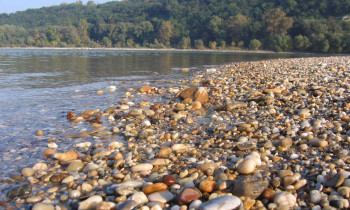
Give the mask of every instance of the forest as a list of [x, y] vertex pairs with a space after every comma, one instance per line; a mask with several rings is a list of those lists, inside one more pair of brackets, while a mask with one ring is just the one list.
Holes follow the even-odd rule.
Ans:
[[126, 0], [122, 1], [113, 1], [102, 4], [95, 4], [92, 0], [84, 4], [80, 0], [75, 3], [27, 10], [9, 14], [0, 14], [0, 47], [26, 47], [30, 46], [39, 47], [110, 47], [203, 49], [247, 49], [256, 50], [261, 49], [278, 51], [294, 51], [332, 53], [350, 53], [350, 0], [209, 0]]

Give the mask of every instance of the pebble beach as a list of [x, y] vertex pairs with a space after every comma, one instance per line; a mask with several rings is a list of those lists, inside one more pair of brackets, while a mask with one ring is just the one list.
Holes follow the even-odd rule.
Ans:
[[[56, 209], [105, 210], [109, 209], [128, 210], [136, 209], [147, 210], [169, 209], [178, 210], [282, 209], [346, 209], [350, 207], [350, 62], [350, 56], [282, 59], [235, 63], [192, 73], [191, 77], [172, 82], [172, 87], [165, 88], [155, 84], [146, 84], [140, 88], [130, 89], [125, 93], [125, 99], [117, 102], [117, 106], [102, 110], [83, 110], [65, 113], [67, 119], [77, 132], [61, 132], [55, 137], [39, 130], [32, 134], [41, 137], [46, 148], [39, 162], [22, 169], [16, 174], [0, 181], [7, 188], [0, 200], [0, 208], [44, 210]], [[70, 148], [61, 149], [58, 139], [77, 142]], [[103, 91], [116, 91], [112, 86]], [[104, 94], [102, 89], [98, 94]]]

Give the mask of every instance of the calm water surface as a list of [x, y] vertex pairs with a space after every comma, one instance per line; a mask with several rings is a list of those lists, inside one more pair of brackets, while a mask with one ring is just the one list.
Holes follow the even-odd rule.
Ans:
[[[137, 51], [67, 50], [25, 50], [4, 49], [0, 51], [0, 169], [1, 173], [0, 178], [17, 172], [21, 167], [28, 166], [41, 159], [40, 153], [47, 148], [47, 138], [55, 137], [59, 146], [58, 150], [63, 150], [74, 143], [58, 137], [53, 134], [57, 131], [61, 132], [72, 128], [65, 118], [68, 111], [74, 111], [79, 112], [90, 109], [98, 109], [103, 110], [115, 105], [124, 98], [124, 94], [130, 88], [138, 88], [144, 85], [144, 82], [148, 82], [153, 86], [171, 86], [170, 80], [176, 80], [190, 77], [192, 72], [202, 70], [214, 66], [239, 61], [250, 61], [276, 58], [313, 56], [304, 54], [282, 54], [224, 53], [194, 52]], [[106, 92], [102, 95], [95, 94], [99, 90], [104, 90], [111, 85], [118, 87], [116, 92]], [[44, 131], [45, 137], [35, 137], [34, 132], [39, 129]], [[182, 73], [181, 68], [191, 68], [190, 73]]]

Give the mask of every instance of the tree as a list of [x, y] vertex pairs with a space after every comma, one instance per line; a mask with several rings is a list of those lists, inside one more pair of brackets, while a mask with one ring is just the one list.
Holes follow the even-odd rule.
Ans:
[[308, 37], [300, 35], [299, 35], [294, 38], [294, 45], [296, 49], [304, 51], [309, 49], [310, 45], [310, 41], [309, 41]]
[[290, 36], [288, 35], [282, 34], [278, 34], [280, 35], [275, 35], [269, 38], [268, 45], [270, 49], [272, 49], [277, 52], [284, 51], [286, 51], [292, 49], [292, 41]]
[[106, 47], [112, 47], [112, 41], [107, 37], [103, 37], [101, 44]]
[[180, 47], [183, 49], [187, 49], [191, 47], [191, 41], [189, 37], [182, 37], [180, 44]]
[[217, 42], [215, 41], [210, 41], [209, 43], [209, 47], [212, 49], [216, 49]]
[[77, 27], [77, 30], [81, 40], [86, 42], [87, 41], [89, 40], [88, 29], [89, 29], [89, 25], [86, 19], [80, 19]]
[[232, 38], [232, 40], [237, 42], [243, 38], [245, 32], [244, 30], [247, 26], [249, 22], [248, 18], [245, 16], [241, 14], [239, 14], [235, 16], [230, 16], [228, 20], [226, 21], [226, 25], [228, 32], [228, 36]]
[[258, 50], [260, 48], [261, 44], [261, 42], [259, 40], [255, 39], [254, 39], [250, 41], [249, 48], [252, 50]]
[[200, 39], [194, 41], [195, 45], [195, 48], [198, 49], [204, 49], [205, 48], [202, 40]]
[[276, 9], [271, 9], [264, 14], [262, 18], [262, 21], [265, 26], [265, 32], [269, 35], [286, 34], [289, 28], [290, 29], [293, 25], [293, 19], [289, 17], [286, 17], [286, 13], [284, 12], [279, 8], [274, 8]]
[[159, 39], [162, 44], [166, 45], [170, 45], [169, 41], [173, 34], [173, 25], [168, 21], [163, 21], [159, 29]]

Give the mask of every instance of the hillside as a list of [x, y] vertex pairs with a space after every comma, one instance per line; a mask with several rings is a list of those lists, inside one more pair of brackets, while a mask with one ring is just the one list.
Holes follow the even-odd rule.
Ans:
[[79, 3], [32, 9], [11, 14], [0, 14], [0, 46], [77, 47], [150, 47], [161, 48], [165, 47], [186, 48], [232, 48], [271, 49], [277, 51], [293, 50], [332, 53], [350, 53], [350, 22], [347, 16], [350, 9], [350, 0], [312, 0], [308, 1], [296, 0], [200, 0], [130, 0], [128, 1], [114, 1], [97, 5], [91, 0], [85, 5]]

